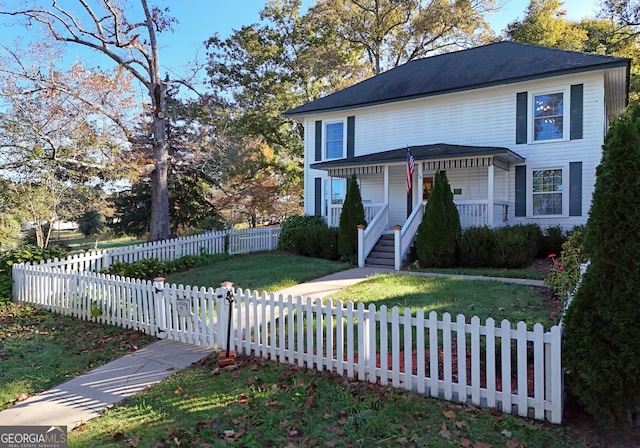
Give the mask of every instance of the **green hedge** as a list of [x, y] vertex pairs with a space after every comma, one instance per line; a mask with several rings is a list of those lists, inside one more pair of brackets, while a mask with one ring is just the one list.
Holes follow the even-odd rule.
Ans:
[[305, 216], [297, 215], [293, 215], [286, 218], [281, 225], [281, 231], [278, 242], [278, 248], [282, 250], [294, 250], [294, 240], [293, 238], [295, 231], [299, 228], [319, 224], [323, 224], [325, 223], [323, 218], [319, 216], [303, 215]]
[[339, 232], [337, 228], [331, 228], [323, 223], [321, 224], [314, 224], [296, 229], [293, 235], [293, 240], [294, 250], [297, 254], [310, 257], [332, 260], [337, 260], [341, 257], [338, 251], [338, 236]]
[[458, 245], [460, 252], [460, 263], [461, 267], [479, 268], [483, 267], [502, 268], [525, 268], [533, 262], [540, 251], [544, 238], [539, 226], [531, 224], [501, 227], [493, 229], [488, 227], [472, 227], [465, 230], [460, 237]]
[[65, 249], [55, 246], [43, 249], [35, 245], [25, 244], [16, 249], [5, 251], [0, 254], [0, 302], [6, 302], [11, 300], [12, 294], [12, 265], [15, 263], [31, 263], [36, 264], [42, 261], [56, 258], [60, 259], [66, 257], [68, 252]]
[[172, 261], [161, 261], [156, 258], [146, 259], [131, 263], [127, 263], [116, 261], [112, 263], [108, 269], [102, 269], [102, 273], [124, 277], [148, 280], [151, 280], [159, 276], [165, 276], [177, 272], [181, 272], [201, 266], [213, 264], [231, 258], [229, 254], [208, 254], [204, 253], [200, 255], [190, 255], [184, 256]]

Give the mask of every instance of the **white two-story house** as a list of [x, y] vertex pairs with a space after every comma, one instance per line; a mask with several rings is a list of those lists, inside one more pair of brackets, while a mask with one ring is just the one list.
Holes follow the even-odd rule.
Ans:
[[[287, 116], [300, 120], [305, 126], [304, 148], [305, 213], [325, 217], [330, 225], [337, 226], [348, 182], [354, 172], [357, 176], [368, 220], [360, 255], [362, 263], [381, 235], [395, 231], [396, 264], [398, 268], [421, 219], [436, 171], [445, 170], [464, 227], [486, 225], [494, 227], [522, 223], [538, 223], [543, 228], [559, 224], [566, 229], [586, 223], [605, 134], [611, 120], [622, 112], [627, 103], [630, 61], [625, 58], [575, 52], [511, 42], [501, 42], [476, 48], [415, 60], [340, 91], [286, 112]], [[407, 156], [410, 151], [415, 162], [413, 175], [407, 176]]]

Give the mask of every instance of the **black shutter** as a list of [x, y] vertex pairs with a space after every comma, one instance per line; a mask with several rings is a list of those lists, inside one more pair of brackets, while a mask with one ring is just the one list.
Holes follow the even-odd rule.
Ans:
[[347, 119], [347, 158], [351, 158], [354, 157], [355, 151], [355, 146], [354, 148], [355, 143], [354, 139], [355, 127], [355, 116], [348, 116]]
[[583, 139], [583, 84], [571, 85], [570, 102], [570, 140]]
[[582, 162], [571, 162], [569, 165], [569, 216], [582, 216]]
[[315, 183], [314, 192], [314, 198], [315, 202], [314, 211], [315, 216], [322, 216], [322, 179], [318, 177], [314, 179]]
[[323, 121], [319, 120], [315, 122], [315, 161], [322, 161], [322, 122]]
[[516, 144], [527, 144], [527, 112], [528, 92], [521, 92], [517, 94], [516, 117]]
[[520, 166], [515, 166], [515, 217], [522, 217], [526, 216], [526, 165]]

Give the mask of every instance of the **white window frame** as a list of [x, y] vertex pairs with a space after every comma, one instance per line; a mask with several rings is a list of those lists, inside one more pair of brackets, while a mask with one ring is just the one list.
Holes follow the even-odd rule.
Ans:
[[[542, 144], [568, 141], [570, 136], [569, 134], [570, 130], [570, 89], [566, 86], [560, 87], [553, 87], [535, 90], [529, 92], [529, 105], [528, 116], [530, 117], [528, 121], [528, 127], [529, 143]], [[562, 138], [544, 139], [536, 140], [535, 135], [535, 96], [556, 94], [560, 92], [563, 96], [563, 110], [562, 115], [563, 119]]]
[[[324, 194], [325, 209], [329, 204], [334, 206], [343, 204], [346, 197], [347, 185], [347, 178], [330, 177], [325, 179], [324, 186], [323, 184], [324, 189], [323, 196]], [[334, 200], [333, 198], [338, 192], [336, 188], [336, 184], [342, 184], [340, 189], [341, 197], [342, 198]], [[329, 193], [331, 193], [332, 198], [329, 198]], [[329, 188], [329, 184], [331, 181], [331, 188]]]
[[[343, 119], [338, 120], [331, 120], [323, 121], [323, 125], [322, 142], [323, 160], [335, 160], [345, 158], [346, 149], [347, 131], [347, 122]], [[343, 129], [342, 146], [342, 153], [340, 157], [335, 157], [329, 158], [327, 152], [327, 137], [328, 133], [327, 131], [327, 127], [333, 124], [342, 124]]]
[[[570, 187], [569, 183], [570, 179], [569, 172], [569, 164], [561, 164], [559, 165], [543, 165], [527, 167], [527, 217], [530, 218], [540, 219], [553, 218], [564, 218], [569, 216], [569, 193]], [[533, 199], [534, 195], [533, 188], [533, 174], [537, 171], [543, 171], [546, 170], [562, 170], [562, 214], [556, 214], [534, 215]]]

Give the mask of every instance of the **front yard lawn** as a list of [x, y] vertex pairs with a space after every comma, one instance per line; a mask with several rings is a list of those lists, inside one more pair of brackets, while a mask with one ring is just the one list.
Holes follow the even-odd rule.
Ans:
[[330, 297], [344, 301], [362, 302], [366, 305], [373, 303], [378, 309], [383, 305], [390, 309], [396, 305], [401, 311], [405, 308], [409, 308], [414, 312], [419, 309], [424, 310], [426, 317], [430, 311], [435, 311], [440, 315], [448, 311], [452, 316], [453, 321], [459, 313], [469, 318], [477, 315], [483, 324], [490, 317], [495, 319], [497, 326], [505, 318], [514, 325], [519, 321], [524, 321], [530, 328], [539, 321], [547, 329], [557, 322], [559, 302], [545, 288], [528, 286], [491, 280], [468, 280], [452, 277], [429, 277], [401, 274], [379, 274], [366, 281], [345, 288]]
[[188, 447], [468, 447], [585, 448], [589, 447], [628, 448], [640, 441], [637, 433], [607, 433], [598, 431], [588, 417], [557, 426], [509, 415], [496, 411], [437, 400], [414, 393], [363, 382], [354, 382], [334, 375], [244, 356], [238, 357], [235, 366], [220, 369], [213, 354], [196, 366], [178, 373], [156, 386], [124, 402], [69, 434], [69, 448], [137, 447], [142, 448]]
[[273, 292], [353, 267], [352, 265], [321, 259], [305, 257], [284, 252], [267, 252], [250, 255], [238, 256], [209, 265], [170, 275], [165, 279], [166, 283], [170, 283], [218, 288], [223, 281], [230, 281], [234, 283], [234, 288]]
[[[162, 383], [124, 402], [69, 434], [69, 447], [155, 447], [184, 446], [197, 447], [232, 446], [338, 446], [529, 447], [620, 447], [640, 446], [639, 432], [609, 433], [597, 429], [590, 418], [570, 405], [565, 425], [556, 426], [473, 407], [436, 400], [413, 393], [366, 383], [355, 383], [334, 375], [241, 356], [236, 366], [219, 369], [214, 355], [197, 365], [176, 374]], [[149, 337], [120, 328], [98, 325], [15, 304], [2, 304], [0, 308], [0, 397], [2, 408], [152, 341]], [[489, 281], [466, 282], [461, 280], [393, 275], [380, 276], [344, 292], [343, 300], [378, 297], [364, 301], [390, 306], [433, 307], [439, 314], [445, 311], [501, 319], [536, 321], [549, 312], [545, 307], [548, 297], [541, 290]], [[350, 267], [346, 265], [277, 253], [241, 257], [173, 276], [167, 280], [213, 287], [228, 279], [243, 288], [273, 291]], [[506, 295], [503, 303], [496, 295]]]
[[10, 303], [0, 303], [0, 411], [16, 403], [85, 372], [133, 351], [156, 339], [137, 331], [83, 321], [67, 316], [57, 315], [42, 309]]

